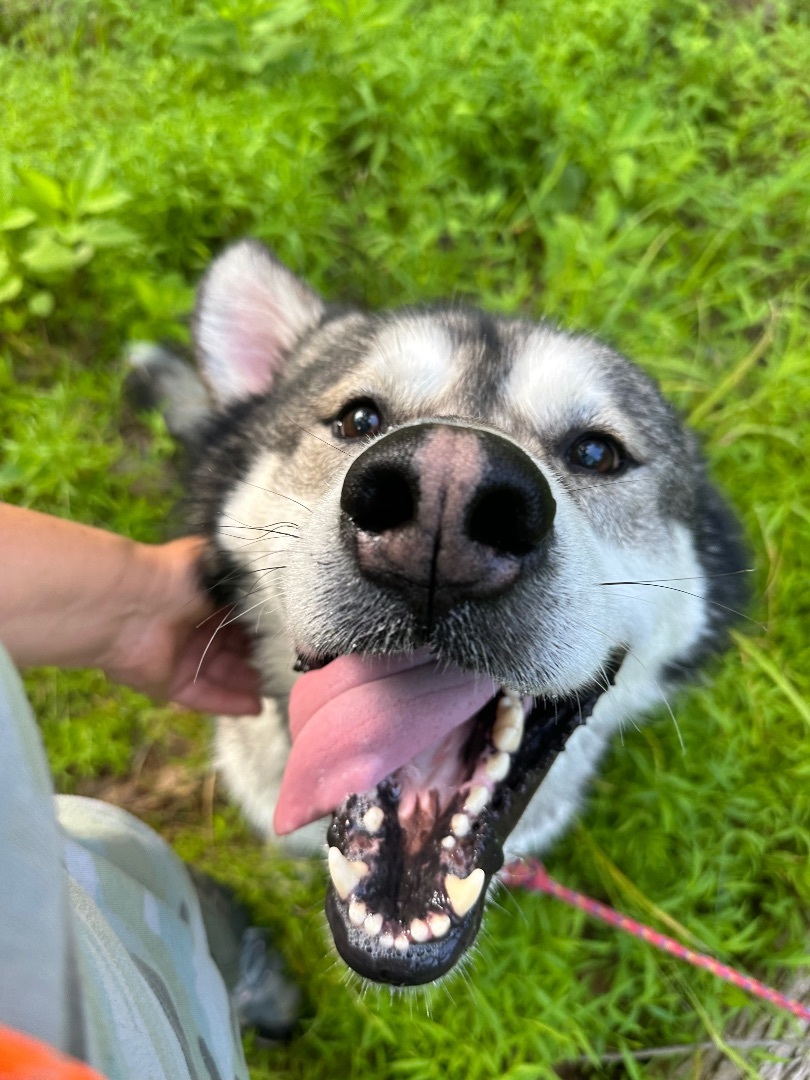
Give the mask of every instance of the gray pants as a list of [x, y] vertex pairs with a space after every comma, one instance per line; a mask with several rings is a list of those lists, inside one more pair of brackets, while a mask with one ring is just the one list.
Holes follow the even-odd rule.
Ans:
[[195, 891], [183, 864], [154, 832], [120, 808], [89, 799], [54, 795], [40, 737], [19, 679], [5, 651], [0, 646], [0, 1023], [27, 1033], [90, 1064], [110, 1080], [248, 1080], [238, 1029], [223, 981], [211, 957]]

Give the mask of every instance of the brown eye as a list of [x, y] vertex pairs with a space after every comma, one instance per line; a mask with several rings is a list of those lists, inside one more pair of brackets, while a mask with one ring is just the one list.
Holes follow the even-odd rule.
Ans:
[[382, 413], [372, 400], [351, 403], [347, 406], [333, 423], [332, 428], [333, 434], [338, 438], [354, 439], [377, 435], [381, 433], [383, 426]]
[[568, 448], [565, 454], [567, 464], [579, 470], [585, 470], [603, 475], [615, 474], [621, 470], [628, 460], [621, 445], [610, 436], [589, 432], [577, 437]]

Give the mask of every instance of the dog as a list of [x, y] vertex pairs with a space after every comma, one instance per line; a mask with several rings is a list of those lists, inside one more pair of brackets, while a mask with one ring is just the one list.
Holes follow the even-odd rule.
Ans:
[[[361, 977], [401, 987], [431, 982], [451, 970], [477, 936], [490, 883], [509, 854], [543, 850], [567, 827], [613, 733], [658, 705], [723, 645], [735, 611], [745, 604], [745, 554], [736, 520], [709, 479], [696, 441], [642, 369], [589, 335], [565, 333], [553, 325], [450, 305], [375, 313], [330, 306], [259, 243], [246, 240], [226, 250], [212, 265], [200, 286], [193, 330], [198, 366], [212, 404], [204, 411], [197, 393], [185, 432], [197, 458], [190, 485], [190, 526], [209, 540], [204, 585], [252, 631], [266, 696], [261, 716], [219, 719], [215, 739], [216, 766], [250, 822], [267, 836], [291, 836], [301, 851], [328, 848], [327, 917], [339, 954]], [[140, 359], [158, 380], [170, 378], [171, 357], [149, 349]]]

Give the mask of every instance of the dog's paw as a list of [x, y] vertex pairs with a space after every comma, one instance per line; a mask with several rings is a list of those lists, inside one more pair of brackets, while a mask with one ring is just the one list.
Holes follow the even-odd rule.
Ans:
[[259, 927], [249, 927], [242, 937], [238, 981], [232, 992], [232, 996], [241, 1028], [254, 1030], [261, 1039], [278, 1040], [289, 1036], [299, 1016], [301, 1000], [300, 988], [286, 976], [281, 955], [272, 947], [270, 930]]

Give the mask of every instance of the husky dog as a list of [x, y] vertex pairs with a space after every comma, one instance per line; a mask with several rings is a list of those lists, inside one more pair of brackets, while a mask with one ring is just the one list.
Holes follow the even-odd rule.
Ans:
[[546, 323], [490, 315], [454, 305], [371, 314], [331, 307], [256, 242], [243, 242], [227, 250], [211, 267], [201, 286], [195, 319], [195, 349], [214, 412], [196, 441], [200, 459], [192, 479], [192, 525], [210, 540], [206, 582], [253, 630], [267, 700], [259, 718], [220, 718], [215, 742], [217, 766], [250, 821], [267, 835], [294, 833], [303, 846], [328, 843], [327, 916], [339, 953], [355, 971], [372, 980], [401, 986], [430, 982], [450, 970], [477, 936], [489, 883], [510, 854], [545, 848], [569, 824], [611, 735], [632, 717], [656, 706], [722, 643], [732, 609], [740, 607], [743, 555], [735, 522], [708, 479], [697, 446], [651, 380], [623, 356], [585, 335], [569, 335]]

